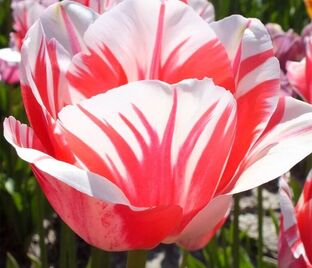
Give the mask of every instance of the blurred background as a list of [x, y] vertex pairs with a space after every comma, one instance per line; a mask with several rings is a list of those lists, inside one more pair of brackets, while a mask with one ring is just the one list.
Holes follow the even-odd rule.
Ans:
[[[125, 259], [126, 253], [106, 253], [91, 247], [74, 234], [57, 216], [53, 211], [42, 194], [30, 169], [16, 154], [1, 135], [0, 140], [0, 267], [12, 268], [19, 267], [114, 267], [125, 267]], [[274, 22], [280, 24], [285, 31], [291, 28], [299, 34], [310, 21], [303, 0], [211, 0], [215, 8], [217, 20], [236, 13], [249, 17], [257, 17], [264, 23]], [[201, 251], [189, 253], [183, 252], [174, 245], [160, 246], [149, 253], [149, 262], [148, 267], [159, 267], [159, 263], [164, 267], [185, 267], [195, 268], [210, 267], [231, 267], [233, 252], [233, 212], [225, 225], [211, 241], [207, 247]], [[257, 222], [259, 207], [257, 207], [257, 189], [240, 195], [239, 200], [240, 216], [239, 220], [240, 258], [240, 268], [257, 267], [257, 252], [259, 246], [258, 239]], [[279, 202], [277, 194], [277, 180], [263, 187], [262, 206], [263, 211], [259, 212], [263, 218], [263, 245], [259, 244], [264, 255], [261, 267], [277, 267], [277, 240], [279, 216]], [[13, 115], [22, 122], [27, 122], [21, 99], [19, 86], [9, 85], [0, 82], [0, 122], [9, 115]], [[12, 30], [12, 22], [10, 0], [0, 0], [0, 48], [9, 46], [9, 34]], [[294, 200], [298, 199], [308, 168], [312, 166], [305, 160], [294, 168], [291, 183], [294, 193]], [[2, 134], [2, 122], [0, 126]]]

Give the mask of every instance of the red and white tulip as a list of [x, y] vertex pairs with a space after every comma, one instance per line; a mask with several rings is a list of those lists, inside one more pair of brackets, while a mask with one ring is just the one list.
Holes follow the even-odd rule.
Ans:
[[21, 79], [23, 99], [31, 127], [21, 124], [12, 117], [5, 120], [4, 127], [5, 137], [15, 148], [20, 157], [29, 162], [46, 196], [60, 217], [79, 235], [89, 243], [105, 250], [123, 250], [151, 248], [161, 243], [177, 243], [189, 249], [202, 248], [227, 217], [231, 203], [231, 195], [258, 186], [283, 174], [312, 151], [312, 106], [288, 97], [279, 97], [279, 63], [274, 57], [269, 35], [259, 20], [233, 16], [209, 24], [188, 6], [177, 0], [159, 1], [126, 0], [101, 15], [79, 4], [71, 2], [58, 3], [48, 8], [28, 33], [22, 49]]
[[280, 192], [281, 214], [281, 220], [279, 240], [279, 248], [278, 253], [279, 267], [292, 268], [312, 268], [312, 237], [311, 233], [312, 211], [312, 170], [311, 170], [306, 180], [302, 194], [295, 208], [294, 207], [292, 201], [292, 195], [285, 177], [280, 180]]

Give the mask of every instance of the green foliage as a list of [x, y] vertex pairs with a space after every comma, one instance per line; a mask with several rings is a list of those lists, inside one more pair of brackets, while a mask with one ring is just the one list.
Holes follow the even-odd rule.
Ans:
[[232, 14], [240, 14], [247, 17], [254, 17], [260, 19], [263, 23], [267, 23], [272, 22], [280, 24], [283, 28], [285, 30], [292, 28], [299, 33], [300, 33], [303, 27], [308, 24], [309, 20], [305, 10], [304, 1], [302, 0], [273, 0], [275, 1], [269, 0], [211, 0], [215, 7], [217, 18], [219, 19], [223, 18]]

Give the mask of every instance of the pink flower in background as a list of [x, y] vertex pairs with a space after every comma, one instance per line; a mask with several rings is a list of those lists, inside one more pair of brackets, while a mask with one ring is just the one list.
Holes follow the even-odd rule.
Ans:
[[270, 37], [259, 20], [233, 16], [209, 24], [188, 6], [180, 1], [138, 0], [126, 0], [101, 15], [73, 2], [58, 3], [48, 8], [28, 34], [22, 49], [21, 80], [23, 99], [31, 128], [21, 124], [12, 117], [5, 120], [4, 127], [5, 138], [15, 147], [20, 157], [29, 162], [46, 196], [58, 214], [78, 235], [91, 244], [106, 250], [124, 250], [154, 247], [160, 243], [177, 243], [189, 249], [202, 248], [228, 216], [231, 203], [231, 195], [260, 185], [283, 174], [312, 151], [312, 106], [288, 97], [279, 97], [279, 64], [274, 56]]
[[312, 213], [312, 169], [306, 180], [302, 194], [295, 208], [293, 207], [292, 200], [292, 196], [289, 187], [285, 178], [281, 178], [280, 183], [281, 221], [280, 229], [278, 257], [279, 267], [288, 268], [312, 268], [312, 235], [311, 231]]
[[296, 92], [307, 102], [312, 103], [312, 37], [305, 37], [306, 45], [306, 54], [304, 59], [300, 62], [290, 61], [287, 64], [287, 73], [288, 79]]
[[286, 32], [284, 32], [280, 25], [274, 23], [270, 23], [266, 25], [272, 39], [274, 54], [279, 60], [281, 68], [285, 73], [286, 69], [286, 62], [290, 60], [301, 60], [304, 56], [304, 45], [302, 40], [300, 36], [291, 29]]
[[273, 23], [267, 23], [266, 27], [272, 39], [274, 55], [277, 57], [280, 63], [281, 73], [281, 78], [280, 76], [281, 84], [281, 88], [280, 95], [291, 96], [295, 95], [292, 87], [288, 80], [286, 73], [286, 62], [290, 60], [301, 60], [304, 55], [304, 45], [302, 40], [300, 36], [291, 29], [286, 32], [284, 32], [280, 25]]
[[24, 38], [28, 30], [34, 23], [39, 17], [45, 9], [47, 7], [52, 4], [57, 2], [57, 0], [42, 1], [38, 0], [13, 0], [11, 5], [13, 13], [13, 26], [14, 32], [12, 32], [11, 37], [12, 47], [19, 51], [20, 51]]
[[17, 83], [19, 80], [19, 71], [20, 53], [16, 51], [9, 48], [4, 48], [6, 49], [0, 49], [0, 81], [3, 81], [7, 83], [12, 84]]
[[53, 3], [57, 3], [57, 0], [48, 0], [44, 1], [32, 0], [13, 0], [11, 5], [13, 13], [13, 26], [14, 32], [11, 33], [11, 47], [9, 48], [0, 49], [0, 80], [10, 84], [14, 84], [19, 82], [19, 74], [18, 70], [19, 68], [20, 57], [19, 53], [25, 36], [28, 30], [39, 17], [47, 6]]

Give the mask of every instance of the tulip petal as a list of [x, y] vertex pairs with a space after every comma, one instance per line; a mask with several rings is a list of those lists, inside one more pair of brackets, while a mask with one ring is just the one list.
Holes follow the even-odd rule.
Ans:
[[87, 27], [99, 16], [91, 10], [72, 2], [62, 2], [48, 7], [38, 21], [33, 25], [25, 39], [24, 45], [22, 51], [22, 84], [31, 86], [34, 95], [38, 103], [47, 108], [48, 112], [54, 117], [61, 107], [74, 101], [76, 92], [69, 92], [65, 77], [72, 55], [84, 48], [84, 44], [82, 41], [82, 37]]
[[280, 69], [277, 59], [273, 57], [273, 51], [270, 37], [264, 25], [258, 19], [247, 19], [241, 16], [235, 15], [211, 24], [217, 35], [226, 47], [228, 55], [232, 62], [233, 69], [236, 80], [236, 87], [234, 95], [237, 100], [238, 105], [237, 118], [237, 134], [226, 171], [219, 187], [218, 192], [224, 192], [232, 185], [234, 176], [238, 171], [239, 165], [261, 135], [265, 129], [277, 105], [277, 96], [279, 92]]
[[213, 22], [215, 18], [215, 13], [213, 5], [208, 1], [206, 0], [181, 0], [186, 3], [193, 8], [195, 12], [199, 15], [206, 21], [209, 23]]
[[264, 133], [251, 150], [242, 164], [241, 168], [242, 172], [237, 174], [235, 179], [236, 183], [230, 193], [235, 193], [247, 190], [256, 187], [280, 176], [285, 173], [297, 163], [311, 153], [312, 149], [312, 106], [289, 97], [281, 97], [277, 108]]
[[[170, 85], [157, 81], [146, 81], [134, 82], [84, 101], [76, 106], [67, 106], [59, 114], [60, 121], [64, 128], [63, 132], [75, 156], [88, 168], [92, 171], [110, 179], [124, 191], [133, 205], [144, 206], [159, 204], [178, 204], [184, 207], [184, 213], [204, 207], [212, 196], [222, 174], [232, 143], [235, 131], [235, 101], [229, 92], [214, 85], [211, 80], [206, 79], [202, 81], [192, 80], [187, 80], [175, 85]], [[210, 162], [206, 160], [213, 155]]]
[[214, 199], [194, 217], [177, 238], [176, 242], [183, 247], [189, 250], [197, 250], [204, 247], [216, 232], [218, 230], [219, 230], [225, 221], [230, 211], [232, 200], [232, 196], [219, 196]]
[[13, 145], [17, 151], [18, 155], [24, 160], [32, 164], [39, 170], [56, 178], [83, 193], [96, 198], [114, 203], [125, 204], [129, 204], [129, 203], [121, 191], [109, 181], [104, 178], [98, 176], [80, 169], [74, 166], [61, 161], [59, 161], [46, 154], [40, 142], [32, 130], [12, 117], [8, 117], [4, 122], [4, 135], [7, 141]]
[[308, 265], [308, 261], [304, 246], [302, 242], [297, 223], [296, 215], [295, 210], [292, 203], [292, 195], [290, 191], [289, 187], [286, 181], [286, 177], [282, 177], [280, 180], [280, 193], [281, 215], [281, 221], [279, 239], [279, 244], [278, 257], [279, 267], [291, 268], [295, 268], [312, 267]]
[[[312, 170], [311, 170], [307, 177], [302, 194], [296, 206], [296, 209], [298, 225], [302, 241], [306, 250], [306, 254], [307, 254], [309, 260], [312, 260], [312, 243], [311, 230], [310, 226], [312, 218]], [[311, 266], [312, 268], [312, 263]]]
[[69, 0], [49, 6], [44, 13], [40, 18], [40, 22], [42, 26], [44, 34], [48, 40], [54, 38], [63, 46], [65, 50], [69, 52], [72, 56], [79, 52], [85, 48], [83, 37], [88, 27], [98, 18], [98, 14], [91, 10], [77, 3], [71, 2]]
[[119, 3], [125, 0], [76, 0], [74, 1], [82, 4], [85, 6], [89, 7], [96, 12], [100, 14], [101, 14], [109, 10]]
[[[67, 148], [61, 139], [56, 140], [55, 136], [51, 137], [51, 133], [55, 133], [55, 121], [58, 111], [65, 105], [78, 101], [81, 97], [76, 91], [72, 91], [68, 86], [65, 76], [71, 59], [71, 51], [70, 44], [74, 47], [79, 46], [79, 38], [85, 29], [96, 17], [95, 13], [78, 4], [66, 2], [53, 5], [46, 10], [44, 15], [33, 26], [29, 31], [22, 50], [21, 81], [23, 100], [30, 123], [39, 139], [43, 142], [45, 147], [49, 148], [49, 153], [61, 159], [70, 161], [70, 152], [66, 153], [67, 156], [60, 156], [57, 154], [65, 150], [59, 150], [60, 147]], [[74, 25], [72, 36], [68, 35], [66, 29], [59, 30], [56, 36], [57, 41], [53, 36], [58, 28], [54, 23], [59, 23], [65, 27], [63, 23], [64, 19], [63, 14], [71, 26]], [[70, 50], [66, 51], [66, 47]]]
[[5, 120], [4, 125], [4, 136], [15, 148], [19, 156], [23, 159], [32, 164], [33, 170], [39, 182], [49, 201], [60, 216], [74, 231], [90, 244], [106, 250], [125, 250], [155, 247], [162, 240], [175, 228], [182, 216], [181, 209], [177, 206], [163, 206], [151, 208], [137, 208], [130, 205], [128, 200], [120, 189], [105, 178], [63, 162], [56, 160], [42, 151], [42, 146], [31, 129], [10, 117]]
[[89, 50], [75, 56], [68, 77], [72, 86], [80, 90], [83, 95], [89, 97], [126, 83], [130, 81], [149, 79], [155, 79], [171, 83], [176, 83], [184, 79], [191, 78], [202, 79], [206, 77], [212, 78], [217, 85], [233, 90], [234, 82], [231, 67], [225, 50], [208, 24], [202, 19], [188, 6], [176, 0], [168, 1], [152, 0], [148, 1], [135, 1], [129, 0], [121, 3], [111, 10], [101, 15], [87, 30], [84, 39]]

